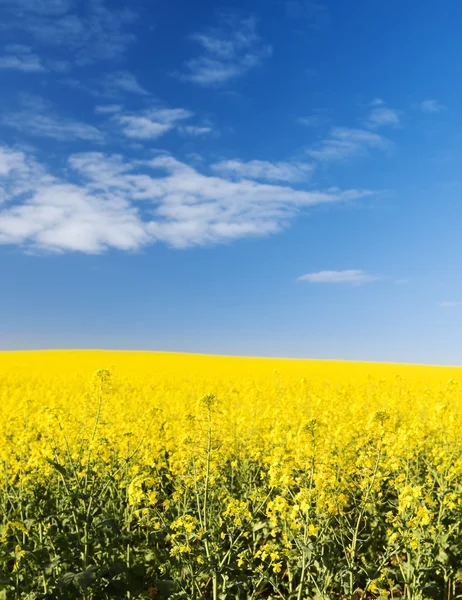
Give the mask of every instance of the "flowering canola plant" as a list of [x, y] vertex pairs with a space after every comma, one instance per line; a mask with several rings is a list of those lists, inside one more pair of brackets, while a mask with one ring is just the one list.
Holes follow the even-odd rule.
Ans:
[[104, 599], [131, 598], [347, 600], [402, 598], [417, 600], [462, 597], [462, 370], [449, 368], [323, 361], [282, 360], [131, 352], [63, 351], [51, 352], [0, 353], [0, 599]]

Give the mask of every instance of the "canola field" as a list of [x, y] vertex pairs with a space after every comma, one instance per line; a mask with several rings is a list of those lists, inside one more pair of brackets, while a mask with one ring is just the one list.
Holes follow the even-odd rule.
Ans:
[[417, 600], [432, 598], [450, 600], [462, 596], [462, 369], [315, 361], [232, 358], [131, 352], [62, 351], [50, 352], [0, 353], [0, 599], [219, 599], [358, 600], [402, 598]]

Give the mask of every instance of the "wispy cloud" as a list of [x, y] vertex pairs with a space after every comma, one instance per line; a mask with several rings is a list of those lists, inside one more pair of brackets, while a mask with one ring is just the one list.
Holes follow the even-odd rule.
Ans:
[[160, 137], [175, 127], [179, 123], [192, 117], [193, 113], [187, 110], [180, 108], [175, 109], [163, 108], [158, 108], [145, 111], [141, 113], [126, 115], [120, 114], [114, 117], [116, 121], [121, 127], [123, 132], [127, 137], [139, 139], [155, 139]]
[[22, 168], [25, 162], [25, 156], [23, 152], [12, 150], [4, 147], [0, 147], [0, 176], [5, 177], [9, 175], [13, 171]]
[[306, 180], [313, 171], [313, 165], [305, 163], [269, 162], [270, 161], [253, 160], [246, 162], [235, 159], [233, 160], [225, 160], [211, 165], [211, 169], [215, 172], [226, 177], [233, 177], [239, 179], [245, 178], [268, 181], [282, 181], [295, 183]]
[[418, 105], [421, 110], [425, 113], [430, 114], [434, 113], [438, 113], [446, 110], [446, 106], [433, 99], [428, 99], [423, 101]]
[[181, 132], [187, 135], [195, 137], [207, 135], [213, 132], [212, 128], [208, 126], [189, 125], [181, 127]]
[[18, 29], [25, 31], [40, 44], [49, 48], [60, 48], [60, 56], [64, 50], [78, 64], [87, 64], [99, 60], [112, 59], [122, 54], [126, 48], [136, 37], [126, 29], [136, 20], [136, 14], [129, 9], [118, 10], [113, 7], [107, 8], [103, 0], [93, 0], [86, 4], [84, 13], [78, 9], [77, 3], [66, 0], [39, 1], [35, 0], [2, 0], [4, 11], [2, 29], [16, 37]]
[[106, 76], [103, 82], [103, 86], [108, 93], [121, 92], [142, 95], [147, 95], [148, 93], [139, 83], [135, 76], [131, 73], [127, 71], [116, 71], [118, 72], [111, 73]]
[[16, 12], [19, 8], [23, 12], [38, 15], [53, 17], [59, 17], [69, 12], [73, 4], [72, 0], [0, 0], [0, 5], [5, 8]]
[[325, 124], [327, 120], [325, 116], [318, 114], [311, 115], [297, 118], [297, 122], [305, 126], [310, 127], [319, 127]]
[[175, 74], [183, 80], [188, 80], [203, 86], [214, 86], [222, 84], [243, 75], [250, 70], [260, 65], [264, 59], [270, 56], [272, 52], [271, 46], [263, 43], [256, 31], [256, 20], [252, 17], [236, 23], [228, 21], [223, 24], [222, 28], [195, 34], [191, 38], [202, 46], [203, 54], [186, 62], [184, 72]]
[[157, 155], [150, 161], [128, 161], [119, 156], [108, 156], [101, 153], [71, 154], [60, 176], [54, 176], [36, 162], [34, 158], [10, 148], [2, 148], [0, 154], [0, 189], [4, 190], [4, 208], [0, 210], [0, 243], [20, 245], [54, 251], [101, 252], [110, 247], [126, 250], [135, 250], [145, 245], [162, 242], [177, 248], [227, 242], [244, 237], [277, 233], [300, 211], [321, 204], [341, 202], [371, 194], [368, 190], [302, 191], [289, 187], [245, 180], [236, 182], [202, 173], [168, 155]]
[[73, 140], [81, 140], [97, 142], [101, 142], [105, 139], [103, 135], [96, 127], [70, 119], [45, 115], [35, 115], [23, 112], [20, 112], [7, 115], [1, 122], [26, 134], [39, 137], [46, 137], [65, 142]]
[[368, 274], [361, 270], [343, 270], [339, 271], [324, 271], [309, 273], [298, 277], [299, 281], [314, 283], [325, 283], [348, 284], [353, 284], [358, 285], [364, 283], [373, 282], [381, 279], [379, 277]]
[[444, 309], [448, 309], [457, 307], [459, 304], [458, 302], [454, 301], [449, 301], [448, 300], [440, 302], [439, 306]]
[[32, 186], [45, 186], [54, 183], [54, 177], [50, 174], [35, 160], [34, 156], [28, 156], [22, 151], [6, 147], [0, 146], [0, 204], [13, 201], [17, 198], [23, 198], [23, 194], [27, 194], [32, 188]]
[[377, 99], [374, 102], [374, 107], [369, 113], [365, 121], [366, 126], [373, 129], [384, 126], [395, 126], [400, 124], [401, 119], [400, 112], [394, 109], [389, 108], [382, 105], [377, 106]]
[[85, 81], [72, 77], [68, 77], [62, 80], [62, 83], [74, 89], [87, 93], [100, 99], [99, 102], [107, 101], [114, 105], [121, 103], [127, 94], [145, 97], [151, 96], [147, 90], [139, 83], [135, 75], [128, 71], [121, 71], [119, 70], [108, 73], [104, 76], [97, 79], [88, 79]]
[[64, 142], [76, 140], [80, 140], [96, 142], [100, 142], [104, 141], [104, 136], [96, 127], [76, 120], [55, 114], [50, 105], [39, 96], [24, 94], [21, 97], [22, 110], [4, 114], [0, 121], [4, 125], [15, 129], [25, 135], [50, 138]]
[[0, 57], [0, 69], [4, 69], [17, 70], [25, 72], [40, 72], [47, 71], [39, 56], [33, 53], [30, 47], [18, 44], [5, 46], [5, 54]]
[[326, 138], [315, 147], [307, 150], [307, 154], [313, 158], [322, 162], [337, 161], [341, 161], [352, 158], [356, 156], [366, 155], [370, 149], [385, 149], [390, 147], [391, 143], [383, 137], [377, 133], [366, 130], [342, 127], [334, 127]]
[[109, 105], [99, 105], [95, 107], [95, 112], [98, 114], [114, 114], [122, 111], [124, 106], [116, 104], [111, 104]]

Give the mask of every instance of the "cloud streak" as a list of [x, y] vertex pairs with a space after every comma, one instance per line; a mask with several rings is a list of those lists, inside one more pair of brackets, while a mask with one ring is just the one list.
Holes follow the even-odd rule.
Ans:
[[391, 143], [382, 136], [377, 133], [366, 130], [343, 127], [334, 127], [330, 132], [326, 138], [315, 147], [307, 150], [307, 154], [318, 161], [325, 162], [332, 162], [343, 161], [354, 157], [367, 155], [371, 149], [379, 149], [383, 150], [389, 148]]
[[123, 107], [122, 105], [115, 104], [111, 104], [109, 105], [99, 105], [95, 107], [95, 112], [98, 114], [113, 114], [118, 113], [122, 111]]
[[2, 29], [15, 40], [19, 31], [25, 31], [44, 47], [60, 50], [60, 59], [64, 51], [77, 65], [85, 65], [100, 60], [108, 60], [116, 58], [124, 53], [128, 45], [135, 40], [135, 36], [126, 29], [136, 20], [137, 15], [129, 9], [118, 10], [113, 8], [107, 8], [103, 0], [93, 0], [85, 5], [85, 14], [78, 10], [74, 2], [63, 0], [40, 1], [36, 0], [2, 0], [4, 11]]
[[307, 127], [319, 127], [325, 124], [328, 119], [324, 116], [319, 114], [314, 114], [312, 115], [303, 117], [299, 117], [297, 120], [298, 123]]
[[379, 277], [368, 274], [364, 271], [351, 269], [352, 270], [328, 271], [330, 270], [310, 273], [298, 277], [298, 281], [306, 282], [316, 284], [350, 284], [357, 285], [376, 281], [380, 279]]
[[446, 106], [433, 99], [428, 99], [421, 102], [419, 106], [421, 110], [425, 113], [429, 114], [433, 114], [441, 112], [446, 110]]
[[148, 95], [148, 92], [140, 84], [134, 75], [127, 71], [116, 71], [116, 72], [108, 74], [104, 80], [104, 86], [106, 94], [111, 94], [123, 92], [138, 95]]
[[213, 133], [212, 127], [206, 126], [186, 125], [186, 126], [181, 127], [181, 132], [189, 136], [195, 137], [199, 137]]
[[5, 46], [5, 55], [0, 56], [0, 69], [16, 70], [31, 73], [43, 72], [47, 70], [43, 64], [39, 56], [33, 53], [30, 47], [19, 44]]
[[100, 143], [104, 141], [104, 136], [99, 129], [91, 125], [71, 119], [55, 115], [48, 112], [43, 112], [44, 108], [40, 98], [37, 98], [38, 105], [36, 110], [31, 106], [24, 110], [7, 114], [1, 119], [1, 123], [6, 126], [16, 129], [25, 135], [48, 138], [63, 142], [79, 140]]
[[241, 20], [238, 24], [227, 21], [221, 29], [217, 29], [207, 32], [194, 34], [191, 39], [199, 44], [203, 50], [201, 55], [186, 62], [183, 72], [176, 74], [180, 79], [198, 84], [205, 87], [221, 85], [231, 80], [238, 78], [259, 65], [272, 54], [271, 46], [263, 43], [256, 31], [256, 20], [251, 18]]
[[125, 136], [141, 140], [153, 139], [157, 139], [176, 127], [179, 123], [192, 117], [193, 113], [187, 110], [179, 108], [175, 109], [163, 108], [165, 109], [153, 109], [145, 111], [140, 114], [124, 115], [120, 114], [115, 117], [115, 121], [119, 124]]
[[448, 309], [457, 307], [459, 304], [458, 302], [454, 301], [443, 301], [441, 302], [440, 302], [439, 306], [444, 309]]
[[211, 169], [222, 176], [240, 179], [247, 178], [266, 181], [299, 182], [306, 180], [313, 171], [313, 165], [305, 163], [270, 162], [268, 161], [254, 160], [246, 162], [235, 159], [233, 160], [225, 160], [211, 165]]
[[365, 122], [366, 126], [372, 129], [374, 129], [385, 126], [395, 126], [399, 125], [401, 120], [399, 111], [383, 106], [377, 106], [371, 110]]
[[0, 150], [0, 242], [52, 251], [76, 251], [96, 254], [109, 248], [136, 250], [146, 245], [161, 242], [176, 248], [229, 242], [244, 237], [274, 234], [286, 227], [298, 212], [318, 205], [342, 202], [371, 195], [369, 190], [301, 191], [291, 187], [244, 180], [237, 182], [201, 172], [169, 155], [161, 154], [150, 160], [128, 161], [119, 156], [99, 153], [83, 153], [71, 155], [64, 170], [57, 176], [50, 173], [31, 156], [4, 146]]

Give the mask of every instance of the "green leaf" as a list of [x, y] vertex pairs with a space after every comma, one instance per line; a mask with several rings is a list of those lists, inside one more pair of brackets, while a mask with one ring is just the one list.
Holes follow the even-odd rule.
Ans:
[[86, 569], [86, 570], [76, 574], [74, 577], [74, 581], [75, 585], [82, 589], [84, 592], [96, 579], [97, 566], [93, 566]]
[[447, 553], [441, 548], [439, 548], [439, 551], [437, 557], [438, 562], [442, 564], [447, 564], [449, 561], [449, 557]]
[[155, 585], [158, 590], [163, 598], [170, 598], [173, 594], [177, 593], [178, 589], [176, 583], [171, 580], [164, 580], [162, 581], [157, 581]]
[[93, 566], [83, 571], [78, 573], [68, 572], [63, 575], [61, 579], [62, 582], [65, 586], [74, 585], [83, 591], [86, 591], [90, 584], [96, 580], [96, 575], [97, 567]]
[[46, 458], [47, 462], [55, 468], [62, 476], [66, 476], [67, 475], [67, 471], [66, 470], [63, 466], [56, 462], [48, 458]]
[[59, 557], [55, 557], [52, 561], [45, 565], [44, 569], [43, 569], [46, 575], [50, 575], [54, 572], [52, 571], [61, 564], [61, 560]]
[[75, 575], [75, 573], [71, 572], [66, 572], [61, 578], [62, 583], [65, 585], [69, 585], [73, 583]]

